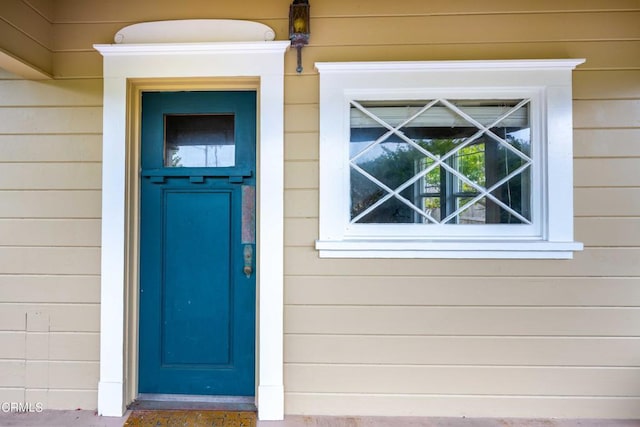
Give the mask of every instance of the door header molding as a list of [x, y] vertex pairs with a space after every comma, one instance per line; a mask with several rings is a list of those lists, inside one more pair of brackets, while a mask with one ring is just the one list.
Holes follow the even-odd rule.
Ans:
[[115, 44], [167, 43], [228, 42], [269, 41], [275, 40], [275, 31], [263, 23], [241, 20], [217, 19], [191, 19], [189, 20], [172, 20], [137, 23], [123, 28], [114, 35]]

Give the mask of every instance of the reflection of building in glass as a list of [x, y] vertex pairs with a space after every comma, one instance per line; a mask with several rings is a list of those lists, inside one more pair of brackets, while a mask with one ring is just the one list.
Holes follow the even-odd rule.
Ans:
[[351, 166], [351, 223], [491, 224], [512, 223], [531, 223], [530, 208], [531, 203], [530, 176], [531, 157], [528, 100], [437, 101], [384, 104], [352, 102], [351, 114], [350, 162]]
[[170, 167], [230, 167], [235, 165], [234, 115], [225, 114], [201, 114], [197, 115], [165, 115], [165, 135], [166, 141], [165, 166]]

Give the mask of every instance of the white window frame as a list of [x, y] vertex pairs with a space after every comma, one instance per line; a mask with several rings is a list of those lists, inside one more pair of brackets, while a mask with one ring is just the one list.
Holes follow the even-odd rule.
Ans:
[[[320, 75], [320, 234], [315, 246], [322, 257], [393, 258], [572, 258], [574, 251], [582, 250], [583, 244], [573, 241], [572, 116], [571, 72], [584, 59], [562, 59], [556, 60], [374, 62], [315, 63]], [[465, 225], [453, 224], [350, 224], [350, 177], [349, 154], [350, 128], [350, 102], [414, 100], [424, 101], [441, 99], [454, 100], [485, 99], [530, 99], [530, 118], [532, 133], [532, 225], [512, 224]]]

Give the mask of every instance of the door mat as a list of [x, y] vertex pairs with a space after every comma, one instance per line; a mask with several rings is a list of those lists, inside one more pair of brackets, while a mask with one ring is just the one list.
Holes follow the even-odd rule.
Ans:
[[123, 427], [206, 427], [256, 427], [256, 412], [224, 411], [198, 410], [134, 410], [128, 418]]

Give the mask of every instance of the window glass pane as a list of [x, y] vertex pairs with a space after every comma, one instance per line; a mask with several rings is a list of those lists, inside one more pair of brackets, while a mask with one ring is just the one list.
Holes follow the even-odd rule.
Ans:
[[[423, 154], [411, 145], [401, 142], [386, 142], [378, 144], [363, 155], [354, 160], [353, 163], [377, 180], [386, 186], [394, 189], [412, 178], [420, 169], [426, 167], [427, 160]], [[432, 162], [429, 158], [428, 161]]]
[[353, 169], [351, 171], [351, 220], [359, 216], [382, 198], [386, 193], [383, 189], [374, 183], [369, 179]]
[[457, 199], [457, 204], [456, 209], [463, 208], [462, 212], [458, 216], [457, 223], [462, 224], [486, 224], [486, 208], [485, 199], [483, 198], [474, 203], [472, 197], [462, 197]]
[[358, 222], [361, 223], [412, 223], [416, 222], [414, 211], [408, 206], [395, 197], [392, 197], [384, 202], [378, 207], [366, 215]]
[[165, 115], [165, 167], [226, 167], [235, 166], [234, 115], [230, 114], [215, 115], [210, 113], [200, 115]]
[[[487, 223], [511, 223], [515, 224], [525, 222], [518, 215], [522, 217], [526, 220], [531, 221], [531, 218], [530, 169], [528, 168], [494, 190], [490, 194], [503, 204], [501, 204], [489, 199], [487, 207], [492, 216], [488, 219]], [[506, 210], [504, 206], [511, 208]]]
[[530, 166], [532, 162], [528, 100], [440, 100], [436, 102], [426, 100], [405, 102], [352, 102], [351, 114], [350, 153], [351, 175], [351, 221], [357, 223], [417, 223], [478, 224], [529, 223], [531, 198]]

